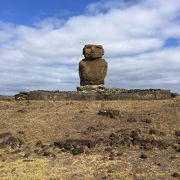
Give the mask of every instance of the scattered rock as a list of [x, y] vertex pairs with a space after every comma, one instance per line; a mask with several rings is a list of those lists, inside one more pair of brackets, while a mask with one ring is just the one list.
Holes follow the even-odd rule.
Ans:
[[157, 163], [158, 166], [161, 166], [161, 163]]
[[150, 135], [154, 134], [158, 134], [159, 132], [159, 131], [153, 128], [150, 128], [149, 130], [149, 134], [152, 134]]
[[115, 171], [111, 169], [106, 172], [108, 173], [113, 173]]
[[105, 141], [104, 137], [100, 137], [99, 139], [95, 140], [94, 144], [97, 145], [103, 144], [104, 140]]
[[147, 155], [143, 153], [144, 154], [141, 154], [140, 158], [145, 159], [148, 157]]
[[28, 92], [20, 92], [20, 93], [15, 95], [14, 98], [15, 96], [15, 100], [28, 100], [29, 94]]
[[180, 139], [178, 139], [177, 138], [176, 143], [180, 145]]
[[60, 148], [64, 148], [64, 146], [65, 142], [63, 141], [56, 141], [55, 143], [54, 141], [54, 146]]
[[174, 144], [174, 146], [173, 147], [176, 152], [180, 152], [180, 145], [178, 144]]
[[81, 155], [79, 154], [84, 153], [84, 147], [83, 146], [76, 148], [72, 149], [71, 153], [74, 155]]
[[115, 160], [115, 158], [113, 157], [109, 157], [109, 160]]
[[98, 114], [104, 116], [111, 117], [109, 118], [114, 118], [119, 117], [120, 113], [120, 111], [119, 110], [111, 109], [103, 109], [99, 110]]
[[166, 134], [165, 133], [153, 128], [150, 128], [149, 130], [149, 134], [153, 135], [154, 133], [154, 135], [165, 136]]
[[108, 147], [104, 149], [104, 151], [109, 152], [113, 151], [112, 150], [112, 148], [110, 147]]
[[101, 129], [98, 128], [100, 127], [97, 127], [89, 126], [86, 130], [81, 133], [86, 134], [87, 134], [91, 133], [96, 132]]
[[16, 111], [19, 113], [26, 113], [28, 111], [25, 109], [20, 109]]
[[142, 137], [140, 135], [141, 131], [138, 129], [132, 131], [130, 136], [132, 137], [132, 143], [135, 145], [140, 145], [142, 142]]
[[64, 149], [70, 151], [73, 147], [74, 146], [70, 143], [66, 142], [64, 145]]
[[175, 172], [170, 176], [175, 177], [180, 177], [180, 174], [176, 172]]
[[129, 117], [127, 120], [127, 122], [137, 122], [137, 119], [133, 117]]
[[171, 97], [173, 97], [174, 98], [178, 96], [178, 93], [171, 93]]
[[161, 136], [166, 136], [166, 134], [165, 133], [160, 131], [159, 134]]
[[117, 155], [118, 156], [122, 156], [123, 154], [123, 152], [117, 152], [116, 156]]
[[108, 178], [108, 176], [102, 176], [101, 179], [103, 180], [107, 180]]
[[82, 139], [70, 139], [65, 141], [67, 142], [65, 143], [70, 143], [74, 145], [85, 146], [89, 147], [87, 148], [91, 148], [95, 147], [95, 143], [90, 140]]
[[176, 156], [170, 156], [170, 159], [173, 160], [177, 158]]
[[124, 136], [123, 134], [123, 139], [121, 140], [121, 144], [124, 145], [130, 146], [132, 143], [132, 138], [129, 134], [125, 134]]
[[87, 148], [91, 148], [95, 147], [96, 143], [91, 141], [92, 140], [76, 139], [69, 139], [65, 141], [58, 141], [54, 142], [54, 146], [59, 148], [62, 149], [66, 149], [64, 150], [68, 151], [74, 155], [77, 155], [84, 152], [84, 148], [87, 147]]
[[97, 131], [95, 127], [91, 126], [90, 125], [87, 129], [88, 132], [93, 132]]
[[119, 140], [119, 138], [116, 134], [112, 133], [113, 134], [110, 134], [108, 141], [108, 145], [113, 146], [118, 144]]
[[5, 162], [7, 160], [4, 158], [3, 157], [2, 162]]
[[21, 135], [25, 134], [25, 131], [18, 131], [18, 134], [23, 134]]
[[25, 153], [24, 158], [26, 158], [30, 157], [31, 153], [30, 152], [26, 152], [28, 153]]
[[111, 160], [115, 160], [115, 155], [112, 151], [109, 155], [109, 158], [107, 159]]
[[178, 137], [180, 137], [180, 130], [176, 130], [178, 131], [175, 131], [175, 135]]
[[167, 149], [169, 145], [169, 144], [164, 141], [151, 139], [145, 138], [143, 138], [142, 134], [141, 136], [141, 131], [139, 129], [135, 129], [130, 132], [130, 134], [124, 134], [123, 137], [123, 141], [122, 139], [121, 144], [126, 145], [136, 145], [140, 147], [141, 149], [150, 150], [154, 147], [158, 147], [160, 149]]
[[11, 146], [11, 148], [14, 148], [12, 149], [19, 147], [20, 143], [18, 139], [12, 136], [11, 136], [6, 140], [6, 144]]
[[43, 152], [41, 150], [37, 149], [35, 149], [34, 152], [35, 153], [38, 155], [42, 155]]
[[154, 149], [153, 148], [153, 146], [151, 142], [148, 142], [143, 144], [143, 149], [148, 150]]
[[151, 141], [152, 145], [156, 147], [157, 147], [162, 150], [163, 149], [167, 149], [169, 145], [169, 144], [164, 141], [158, 140], [155, 140]]
[[147, 119], [146, 117], [143, 121], [143, 122], [148, 123], [152, 123], [152, 120], [149, 116]]
[[42, 147], [43, 145], [41, 140], [40, 140], [36, 142], [36, 147]]
[[43, 156], [51, 157], [55, 157], [55, 154], [49, 151], [44, 151], [43, 154]]
[[96, 132], [97, 130], [95, 127], [91, 126], [89, 126], [85, 132], [87, 133]]

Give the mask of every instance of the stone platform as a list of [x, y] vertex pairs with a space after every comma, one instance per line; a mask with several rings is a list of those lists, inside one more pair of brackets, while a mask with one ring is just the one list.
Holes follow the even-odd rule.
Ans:
[[157, 100], [170, 99], [172, 98], [176, 95], [169, 90], [159, 89], [130, 89], [110, 88], [106, 88], [105, 90], [101, 92], [101, 91], [96, 92], [92, 91], [42, 91], [44, 90], [30, 91], [28, 94], [28, 99], [31, 100]]

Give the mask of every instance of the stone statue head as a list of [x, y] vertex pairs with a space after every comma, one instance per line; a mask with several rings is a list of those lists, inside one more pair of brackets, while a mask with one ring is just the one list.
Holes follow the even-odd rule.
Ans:
[[102, 46], [101, 45], [97, 45], [87, 44], [89, 45], [85, 45], [83, 49], [83, 55], [86, 56], [84, 57], [88, 59], [92, 59], [101, 58], [104, 54], [104, 50]]

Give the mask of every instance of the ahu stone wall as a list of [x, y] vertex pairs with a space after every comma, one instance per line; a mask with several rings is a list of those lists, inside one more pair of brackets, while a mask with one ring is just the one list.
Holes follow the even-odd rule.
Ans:
[[121, 89], [111, 88], [113, 89], [107, 88], [109, 89], [104, 89], [106, 90], [102, 92], [90, 91], [44, 91], [40, 90], [34, 91], [30, 91], [28, 94], [28, 99], [31, 100], [157, 100], [170, 99], [174, 97], [174, 93], [173, 92], [172, 94], [170, 90], [156, 89], [133, 89], [127, 90], [129, 89]]

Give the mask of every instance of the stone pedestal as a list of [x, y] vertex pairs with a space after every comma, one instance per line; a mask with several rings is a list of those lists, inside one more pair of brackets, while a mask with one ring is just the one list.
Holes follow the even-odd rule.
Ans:
[[79, 86], [77, 87], [77, 91], [86, 92], [104, 92], [105, 90], [105, 89], [104, 85], [86, 85], [84, 86]]

